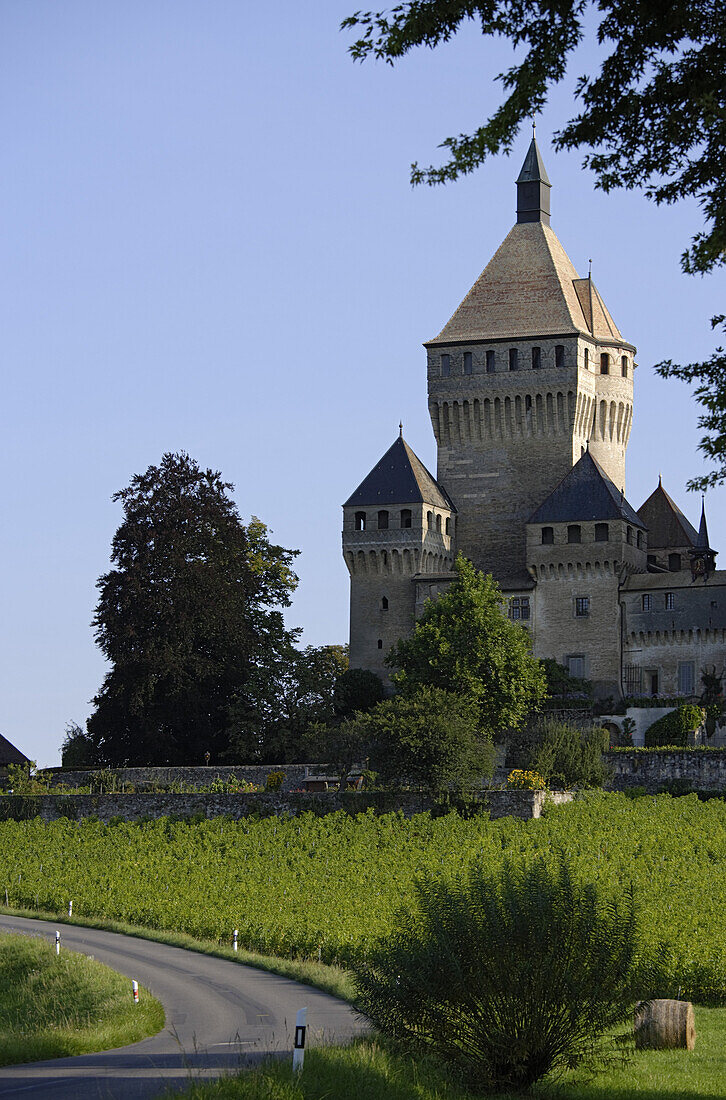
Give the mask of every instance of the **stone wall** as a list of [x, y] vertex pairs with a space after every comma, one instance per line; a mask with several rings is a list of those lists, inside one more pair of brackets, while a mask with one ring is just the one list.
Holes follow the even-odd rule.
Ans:
[[726, 750], [716, 749], [670, 750], [658, 750], [614, 752], [604, 755], [613, 774], [610, 789], [623, 790], [634, 787], [644, 787], [650, 794], [671, 783], [688, 784], [695, 790], [710, 791], [726, 791]]
[[[22, 820], [39, 817], [43, 820], [97, 818], [105, 823], [115, 818], [130, 821], [162, 817], [185, 818], [197, 815], [208, 818], [224, 816], [237, 820], [253, 815], [271, 816], [284, 814], [296, 816], [306, 811], [321, 815], [341, 810], [351, 813], [364, 813], [371, 808], [380, 812], [402, 811], [406, 818], [433, 809], [432, 800], [423, 794], [393, 792], [329, 792], [317, 794], [269, 792], [245, 795], [200, 793], [194, 794], [161, 794], [73, 795], [60, 793], [32, 796], [0, 796], [0, 820], [11, 819]], [[574, 798], [571, 791], [493, 791], [482, 794], [481, 801], [492, 817], [515, 816], [522, 819], [539, 818], [546, 803], [561, 804]]]
[[[267, 776], [272, 772], [284, 772], [282, 791], [287, 792], [302, 789], [308, 771], [317, 775], [321, 765], [289, 764], [271, 764], [267, 765], [237, 765], [229, 766], [110, 768], [118, 782], [138, 788], [146, 784], [169, 785], [182, 783], [196, 789], [209, 787], [217, 777], [227, 782], [233, 775], [264, 789]], [[100, 769], [74, 770], [55, 768], [46, 770], [41, 774], [50, 778], [51, 786], [79, 787], [90, 785], [91, 777]]]

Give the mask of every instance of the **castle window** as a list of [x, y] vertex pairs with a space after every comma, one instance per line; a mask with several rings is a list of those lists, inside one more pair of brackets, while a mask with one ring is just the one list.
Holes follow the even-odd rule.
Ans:
[[509, 618], [513, 620], [530, 620], [530, 601], [529, 597], [512, 597], [509, 602]]
[[642, 548], [643, 540], [643, 534], [639, 529], [636, 536], [636, 543], [638, 548]]
[[584, 350], [584, 366], [586, 370], [589, 370], [589, 351], [586, 347]]
[[695, 688], [695, 662], [679, 662], [678, 667], [678, 690], [681, 695], [693, 695]]
[[580, 525], [569, 525], [567, 529], [567, 539], [568, 543], [581, 543], [581, 529]]
[[445, 353], [441, 355], [441, 373], [442, 377], [449, 377], [451, 372], [451, 362], [450, 355]]
[[628, 358], [624, 354], [621, 358], [621, 373], [622, 377], [627, 378], [628, 376]]
[[565, 353], [565, 349], [563, 345], [555, 345], [555, 364], [556, 368], [563, 368], [565, 364], [564, 365]]
[[509, 371], [515, 371], [519, 369], [519, 357], [517, 348], [509, 348]]
[[590, 608], [590, 599], [587, 595], [580, 597], [576, 597], [574, 603], [574, 609], [575, 617], [588, 617]]
[[668, 569], [671, 571], [680, 571], [682, 567], [682, 562], [681, 555], [677, 553], [671, 553], [668, 557]]
[[451, 532], [451, 521], [449, 517], [447, 517], [445, 521], [445, 534], [450, 536]]
[[387, 597], [383, 596], [381, 600], [381, 610], [387, 611], [389, 607], [389, 603]]
[[609, 527], [607, 523], [595, 523], [595, 542], [605, 542], [609, 541]]
[[378, 513], [377, 521], [378, 519], [378, 529], [383, 530], [388, 529], [389, 523], [389, 513], [385, 510], [381, 510]]
[[675, 605], [674, 600], [674, 592], [666, 592], [664, 598], [664, 604], [665, 610], [673, 610]]
[[472, 352], [465, 352], [463, 358], [463, 373], [466, 375], [472, 375]]
[[487, 373], [495, 373], [495, 351], [490, 349], [486, 351], [486, 369]]
[[412, 513], [410, 509], [402, 509], [400, 513], [400, 527], [405, 529], [407, 528], [411, 528], [412, 524]]
[[567, 669], [570, 676], [579, 679], [585, 678], [585, 659], [584, 655], [568, 655], [565, 660]]
[[602, 353], [600, 359], [600, 372], [603, 376], [609, 374], [609, 369], [610, 357], [608, 353]]
[[546, 526], [542, 528], [541, 537], [541, 541], [543, 545], [554, 545], [554, 527]]
[[428, 510], [427, 515], [427, 528], [431, 528], [433, 524], [433, 512]]
[[632, 527], [628, 526], [626, 530], [626, 540], [628, 544], [633, 545], [633, 531]]
[[383, 641], [382, 639], [378, 639], [377, 644], [377, 648], [382, 651], [383, 645]]
[[541, 348], [536, 346], [531, 348], [532, 368], [537, 369], [541, 368]]
[[647, 554], [647, 562], [648, 566], [657, 566], [657, 556], [654, 554]]
[[642, 611], [646, 612], [650, 612], [652, 609], [652, 596], [649, 594], [643, 594], [641, 600]]
[[366, 514], [363, 510], [355, 513], [355, 530], [360, 531], [364, 531], [366, 528]]
[[440, 514], [436, 514], [436, 528], [437, 532], [441, 533], [442, 527], [442, 518]]

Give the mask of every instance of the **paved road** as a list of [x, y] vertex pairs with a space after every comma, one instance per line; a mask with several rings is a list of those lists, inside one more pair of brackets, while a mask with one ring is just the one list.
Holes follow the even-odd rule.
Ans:
[[[58, 925], [64, 947], [89, 954], [145, 986], [164, 1004], [167, 1028], [158, 1035], [127, 1047], [100, 1053], [0, 1068], [0, 1100], [19, 1097], [29, 1100], [146, 1100], [169, 1088], [182, 1088], [193, 1077], [214, 1077], [260, 1060], [267, 1053], [291, 1051], [297, 1009], [308, 1007], [308, 1045], [328, 1041], [344, 1041], [364, 1030], [349, 1006], [321, 991], [230, 961], [129, 936], [70, 925]], [[45, 921], [0, 915], [0, 930], [39, 935], [54, 942], [56, 925]]]

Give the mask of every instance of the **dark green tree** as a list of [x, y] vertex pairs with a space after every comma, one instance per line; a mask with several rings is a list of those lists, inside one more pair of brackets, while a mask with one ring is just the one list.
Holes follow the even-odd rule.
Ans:
[[200, 764], [208, 753], [214, 762], [228, 746], [229, 711], [232, 702], [257, 689], [255, 671], [271, 663], [271, 655], [286, 650], [296, 634], [285, 629], [281, 608], [288, 605], [297, 580], [291, 566], [296, 553], [270, 543], [265, 525], [254, 518], [245, 526], [230, 495], [234, 487], [211, 469], [203, 470], [188, 454], [168, 454], [112, 497], [123, 504], [124, 518], [113, 539], [111, 557], [114, 567], [97, 581], [100, 594], [93, 623], [98, 643], [111, 667], [94, 702], [95, 708], [87, 728], [102, 761], [111, 764]]
[[336, 715], [342, 719], [360, 711], [367, 712], [379, 702], [383, 700], [385, 694], [383, 684], [380, 677], [372, 671], [358, 668], [348, 668], [336, 681], [334, 693], [334, 704]]
[[494, 765], [494, 752], [490, 737], [479, 730], [479, 709], [475, 700], [469, 695], [457, 695], [428, 684], [380, 703], [366, 716], [370, 747], [370, 766], [387, 785], [421, 787], [437, 799], [451, 792], [463, 792], [478, 786], [483, 776], [492, 776]]
[[[701, 208], [704, 224], [681, 257], [686, 273], [707, 273], [726, 262], [726, 173], [724, 166], [726, 103], [726, 24], [722, 0], [597, 0], [597, 5], [580, 0], [445, 0], [408, 0], [382, 12], [355, 12], [341, 24], [360, 35], [349, 49], [355, 60], [373, 57], [392, 64], [418, 46], [434, 47], [450, 40], [464, 23], [477, 22], [484, 37], [506, 39], [519, 53], [521, 60], [497, 76], [504, 90], [503, 103], [472, 133], [446, 138], [441, 144], [450, 158], [442, 167], [411, 167], [412, 183], [439, 184], [473, 171], [490, 156], [510, 151], [521, 126], [544, 108], [550, 89], [564, 78], [573, 53], [587, 33], [605, 48], [601, 61], [579, 78], [575, 91], [579, 110], [552, 138], [556, 149], [586, 149], [584, 162], [595, 174], [596, 186], [607, 192], [616, 188], [643, 188], [647, 197], [661, 205], [693, 197]], [[684, 366], [665, 361], [656, 368], [662, 375], [696, 383], [696, 399], [707, 410], [698, 423], [706, 432], [699, 447], [717, 466], [711, 474], [689, 481], [689, 488], [705, 488], [726, 479], [726, 364], [722, 347], [709, 360]]]
[[509, 619], [504, 612], [501, 591], [493, 578], [478, 571], [460, 554], [455, 563], [457, 578], [439, 599], [428, 601], [411, 635], [394, 646], [385, 662], [398, 670], [392, 677], [403, 694], [425, 684], [473, 699], [478, 704], [480, 732], [492, 737], [519, 725], [530, 711], [546, 697], [546, 684], [541, 664], [531, 655], [531, 640], [526, 629]]

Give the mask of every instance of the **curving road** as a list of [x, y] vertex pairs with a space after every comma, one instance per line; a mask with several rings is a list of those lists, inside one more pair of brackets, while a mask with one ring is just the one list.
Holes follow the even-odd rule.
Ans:
[[163, 1003], [167, 1027], [156, 1036], [117, 1050], [0, 1068], [0, 1099], [49, 1100], [147, 1100], [170, 1088], [182, 1088], [194, 1077], [216, 1077], [258, 1061], [270, 1053], [291, 1051], [296, 1012], [307, 1005], [308, 1046], [325, 1042], [344, 1042], [365, 1030], [350, 1006], [332, 996], [290, 980], [233, 962], [154, 942], [100, 930], [0, 915], [0, 930], [41, 936], [54, 942], [56, 926], [61, 931], [63, 947], [88, 954], [144, 985]]

